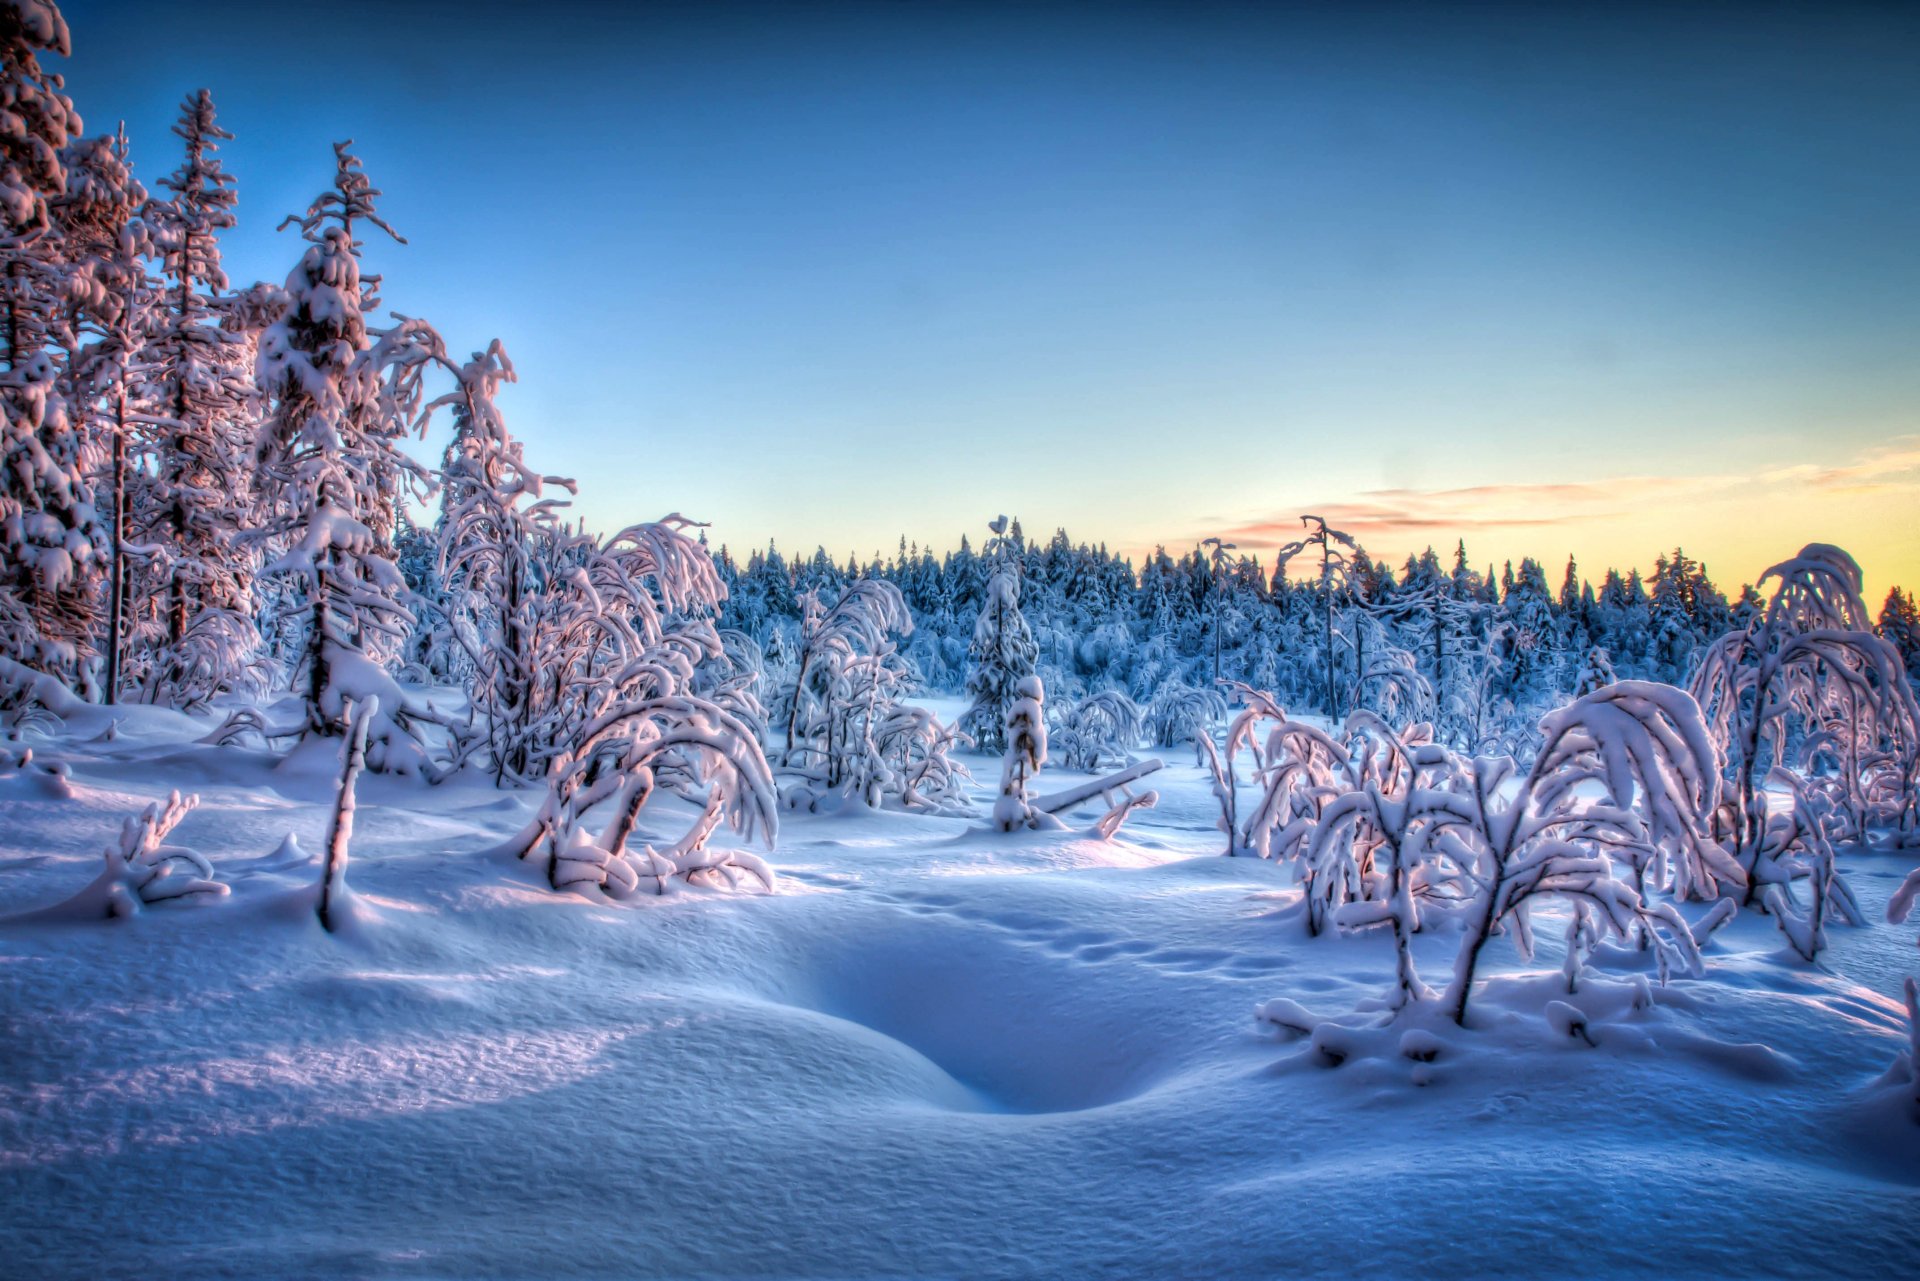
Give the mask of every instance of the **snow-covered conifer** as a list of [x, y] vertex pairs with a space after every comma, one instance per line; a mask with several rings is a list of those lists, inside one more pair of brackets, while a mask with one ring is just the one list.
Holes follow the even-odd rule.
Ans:
[[993, 568], [984, 586], [982, 602], [969, 651], [971, 666], [965, 689], [972, 702], [960, 726], [983, 750], [1004, 750], [1007, 746], [1006, 725], [1023, 680], [1034, 673], [1039, 650], [1021, 610], [1020, 564], [1013, 536], [1007, 533], [1007, 517], [1001, 516], [989, 524], [994, 536], [986, 545], [986, 558]]
[[541, 688], [555, 677], [546, 665], [560, 659], [550, 647], [556, 608], [565, 609], [570, 595], [583, 606], [596, 598], [590, 576], [556, 572], [555, 552], [574, 543], [558, 519], [566, 500], [546, 495], [549, 487], [572, 494], [573, 481], [540, 474], [526, 466], [521, 445], [510, 435], [495, 400], [500, 386], [516, 377], [510, 360], [498, 339], [456, 371], [457, 387], [427, 408], [450, 407], [454, 433], [443, 464], [437, 566], [451, 637], [467, 647], [471, 664], [473, 708], [483, 724], [488, 765], [497, 780], [543, 777], [559, 727], [545, 723], [561, 709]]
[[403, 476], [420, 477], [421, 469], [394, 446], [418, 422], [423, 371], [444, 360], [438, 335], [422, 321], [403, 319], [385, 331], [368, 328], [364, 314], [376, 307], [375, 278], [362, 279], [353, 223], [364, 220], [391, 232], [373, 209], [373, 190], [344, 142], [336, 145], [337, 179], [297, 221], [310, 245], [287, 280], [288, 307], [260, 343], [256, 379], [272, 404], [257, 445], [266, 500], [259, 536], [283, 547], [261, 574], [289, 579], [296, 587], [305, 634], [301, 662], [306, 734], [336, 737], [343, 732], [346, 700], [375, 699], [379, 705], [367, 762], [375, 769], [409, 769], [422, 763], [413, 725], [434, 715], [382, 671], [382, 660], [403, 642], [411, 616], [401, 601], [404, 585], [391, 549]]
[[83, 126], [56, 77], [40, 68], [39, 53], [67, 54], [71, 46], [65, 20], [50, 0], [11, 0], [0, 7], [0, 288], [0, 358], [5, 360], [0, 376], [0, 649], [27, 665], [75, 684], [85, 683], [83, 664], [93, 622], [93, 594], [106, 536], [82, 467], [81, 444], [59, 386], [60, 371], [46, 349], [53, 307], [65, 292], [65, 270], [50, 206], [67, 187], [62, 151]]
[[159, 315], [142, 354], [157, 415], [146, 436], [151, 502], [133, 512], [133, 541], [165, 550], [141, 591], [155, 616], [135, 647], [142, 698], [181, 706], [201, 702], [224, 690], [256, 685], [252, 582], [258, 550], [241, 542], [251, 487], [250, 435], [257, 405], [245, 309], [225, 297], [228, 286], [217, 236], [234, 225], [234, 179], [224, 172], [217, 154], [219, 143], [233, 136], [217, 124], [211, 94], [203, 88], [185, 99], [173, 131], [184, 142], [184, 161], [159, 183], [168, 197], [150, 200], [143, 213], [165, 277]]

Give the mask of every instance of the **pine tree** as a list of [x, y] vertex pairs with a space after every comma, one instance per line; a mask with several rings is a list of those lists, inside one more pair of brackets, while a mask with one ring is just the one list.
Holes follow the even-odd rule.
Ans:
[[38, 670], [84, 684], [83, 661], [92, 622], [91, 590], [105, 538], [82, 467], [81, 447], [58, 387], [59, 370], [47, 349], [50, 314], [66, 280], [50, 204], [66, 190], [63, 148], [83, 127], [58, 78], [37, 63], [40, 52], [67, 55], [71, 44], [59, 9], [44, 0], [20, 0], [0, 7], [0, 260], [5, 261], [0, 287], [0, 507], [0, 652]]
[[989, 525], [995, 537], [986, 544], [986, 559], [992, 567], [969, 651], [972, 666], [965, 686], [972, 704], [962, 718], [961, 729], [985, 751], [1001, 751], [1007, 746], [1007, 716], [1019, 697], [1020, 682], [1034, 673], [1039, 650], [1020, 608], [1020, 579], [1017, 534], [1007, 535], [1007, 520], [1003, 515]]
[[261, 572], [293, 582], [305, 628], [301, 659], [306, 733], [337, 738], [345, 730], [346, 700], [380, 696], [368, 764], [377, 769], [403, 768], [418, 755], [400, 742], [421, 710], [407, 704], [381, 668], [381, 659], [404, 641], [412, 614], [399, 602], [405, 586], [392, 553], [401, 476], [421, 472], [393, 443], [417, 425], [423, 368], [444, 359], [438, 335], [422, 321], [404, 320], [387, 331], [369, 329], [364, 316], [378, 305], [376, 276], [362, 279], [354, 223], [365, 220], [399, 238], [374, 210], [377, 193], [341, 142], [334, 185], [296, 218], [309, 247], [287, 280], [288, 306], [260, 343], [256, 380], [272, 406], [259, 440], [260, 478], [265, 498], [261, 535], [284, 541], [285, 550]]
[[250, 682], [248, 667], [259, 640], [252, 623], [254, 549], [241, 542], [250, 479], [249, 434], [257, 402], [250, 375], [249, 323], [238, 300], [229, 299], [217, 236], [234, 225], [235, 181], [221, 168], [217, 145], [233, 136], [217, 124], [211, 94], [203, 88], [185, 99], [173, 131], [184, 143], [183, 163], [159, 183], [169, 197], [150, 201], [145, 213], [164, 276], [163, 309], [146, 348], [157, 406], [164, 419], [151, 431], [152, 505], [135, 516], [135, 541], [167, 549], [165, 573], [143, 593], [156, 613], [144, 649], [148, 698], [186, 704]]
[[140, 504], [143, 473], [129, 464], [145, 392], [135, 368], [148, 329], [153, 292], [146, 262], [151, 250], [145, 225], [138, 215], [147, 195], [132, 173], [124, 131], [112, 136], [75, 140], [62, 152], [67, 188], [50, 203], [64, 275], [62, 295], [51, 316], [50, 336], [66, 353], [56, 391], [64, 402], [103, 526], [93, 537], [93, 558], [82, 562], [64, 611], [66, 626], [86, 652], [101, 629], [102, 577], [105, 581], [105, 700], [117, 702], [126, 645], [128, 508]]

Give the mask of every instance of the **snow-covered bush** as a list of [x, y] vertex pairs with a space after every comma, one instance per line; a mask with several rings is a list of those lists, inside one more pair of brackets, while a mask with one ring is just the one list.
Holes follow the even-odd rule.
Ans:
[[[1861, 834], [1870, 821], [1904, 826], [1913, 812], [1911, 763], [1920, 746], [1920, 712], [1897, 649], [1873, 632], [1860, 592], [1861, 572], [1851, 557], [1836, 547], [1813, 543], [1793, 559], [1771, 567], [1760, 581], [1778, 580], [1772, 599], [1747, 627], [1721, 637], [1708, 650], [1689, 688], [1708, 718], [1732, 791], [1716, 816], [1716, 831], [1745, 873], [1747, 902], [1792, 879], [1795, 869], [1781, 860], [1788, 847], [1770, 838], [1767, 780], [1774, 770], [1788, 767], [1790, 740], [1809, 731], [1824, 731], [1838, 758], [1833, 800]], [[1869, 792], [1866, 767], [1870, 759], [1894, 762], [1895, 787]]]
[[1100, 768], [1102, 763], [1125, 764], [1131, 752], [1140, 746], [1145, 724], [1143, 711], [1122, 690], [1110, 689], [1090, 694], [1066, 710], [1049, 730], [1051, 745], [1067, 769], [1091, 771]]
[[[771, 890], [775, 878], [764, 860], [744, 850], [711, 848], [708, 841], [723, 821], [745, 838], [762, 835], [770, 847], [777, 831], [777, 800], [771, 771], [753, 729], [714, 703], [686, 694], [661, 694], [619, 703], [585, 726], [572, 752], [557, 761], [546, 798], [533, 823], [503, 847], [517, 857], [539, 859], [553, 888], [597, 891], [615, 899], [633, 896], [646, 887], [663, 894], [675, 880], [736, 882], [739, 872], [754, 876]], [[638, 836], [638, 821], [649, 800], [662, 789], [699, 805], [699, 814], [678, 837], [656, 842]], [[594, 832], [588, 817], [604, 804], [605, 823]]]
[[1398, 734], [1374, 717], [1356, 725], [1360, 712], [1350, 722], [1348, 757], [1356, 785], [1332, 798], [1317, 817], [1305, 855], [1306, 895], [1322, 920], [1331, 918], [1342, 931], [1354, 932], [1386, 924], [1391, 930], [1396, 955], [1396, 987], [1387, 1004], [1391, 1010], [1432, 995], [1418, 976], [1411, 950], [1411, 936], [1421, 928], [1421, 904], [1425, 891], [1438, 881], [1457, 894], [1459, 877], [1444, 877], [1445, 860], [1434, 840], [1447, 821], [1446, 811], [1430, 803], [1452, 779], [1456, 764], [1449, 753], [1425, 740], [1426, 726]]
[[[773, 885], [766, 863], [744, 850], [713, 849], [708, 841], [723, 820], [744, 837], [763, 836], [770, 846], [777, 830], [777, 794], [750, 707], [726, 684], [695, 694], [697, 666], [725, 654], [711, 617], [726, 595], [710, 557], [681, 530], [691, 524], [677, 514], [654, 524], [630, 526], [603, 544], [581, 537], [570, 552], [576, 563], [553, 579], [570, 585], [536, 642], [542, 680], [556, 709], [548, 723], [559, 732], [542, 809], [531, 824], [502, 848], [516, 857], [539, 859], [553, 887], [590, 889], [625, 898], [646, 884], [663, 893], [672, 881], [733, 880], [741, 870]], [[677, 838], [654, 842], [637, 833], [642, 811], [661, 791], [691, 803], [700, 813]], [[606, 820], [597, 832], [590, 829], [591, 815], [604, 804]]]
[[895, 709], [908, 681], [908, 670], [891, 639], [911, 632], [912, 622], [898, 587], [882, 580], [862, 579], [848, 584], [830, 609], [823, 604], [818, 589], [802, 594], [802, 646], [791, 682], [783, 686], [775, 699], [785, 723], [783, 767], [801, 776], [796, 793], [810, 807], [828, 792], [839, 792], [873, 806], [881, 804], [892, 780], [877, 741], [878, 730]]
[[1764, 902], [1791, 948], [1811, 963], [1828, 944], [1826, 926], [1830, 921], [1859, 927], [1865, 918], [1853, 893], [1836, 868], [1834, 848], [1825, 829], [1826, 804], [1797, 779], [1789, 776], [1781, 780], [1790, 791], [1791, 804], [1785, 813], [1771, 814], [1765, 849], [1770, 865], [1782, 870], [1788, 877], [1803, 877], [1809, 884], [1809, 902], [1803, 910], [1794, 900], [1790, 880], [1769, 882], [1765, 889]]
[[1194, 686], [1175, 680], [1165, 682], [1155, 691], [1146, 711], [1144, 728], [1149, 741], [1162, 748], [1195, 744], [1197, 738], [1204, 737], [1210, 724], [1225, 718], [1227, 711], [1226, 699], [1216, 690]]
[[1480, 952], [1497, 931], [1508, 930], [1524, 957], [1533, 949], [1529, 911], [1536, 897], [1586, 903], [1598, 929], [1622, 938], [1644, 936], [1664, 974], [1673, 966], [1696, 971], [1699, 953], [1690, 932], [1670, 903], [1650, 903], [1615, 874], [1614, 849], [1653, 848], [1664, 882], [1681, 895], [1711, 896], [1721, 883], [1739, 884], [1741, 870], [1707, 837], [1703, 825], [1717, 798], [1714, 751], [1696, 703], [1682, 691], [1649, 682], [1626, 681], [1604, 688], [1546, 716], [1541, 723], [1544, 745], [1529, 770], [1520, 774], [1510, 758], [1476, 758], [1442, 790], [1421, 789], [1413, 804], [1434, 816], [1433, 849], [1459, 867], [1474, 899], [1464, 910], [1465, 929], [1444, 1006], [1455, 1022], [1464, 1023]]
[[118, 840], [105, 851], [105, 867], [99, 876], [81, 892], [65, 902], [31, 915], [37, 919], [91, 919], [124, 918], [138, 914], [144, 907], [176, 902], [206, 902], [227, 896], [230, 887], [220, 882], [211, 863], [196, 851], [165, 843], [165, 839], [198, 803], [197, 795], [182, 796], [176, 789], [165, 802], [150, 803], [142, 812], [125, 820]]
[[959, 815], [971, 812], [972, 806], [965, 783], [972, 778], [966, 767], [955, 759], [953, 754], [972, 743], [956, 726], [942, 723], [926, 708], [902, 704], [892, 708], [873, 733], [875, 748], [887, 771], [883, 799], [897, 802], [902, 809]]

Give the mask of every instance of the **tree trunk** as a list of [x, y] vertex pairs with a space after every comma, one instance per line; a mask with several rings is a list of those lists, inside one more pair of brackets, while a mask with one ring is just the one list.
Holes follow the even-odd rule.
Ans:
[[351, 723], [340, 784], [329, 833], [317, 913], [322, 927], [331, 933], [334, 927], [333, 915], [346, 893], [345, 877], [356, 808], [357, 779], [363, 768], [370, 721], [378, 706], [377, 699], [368, 699], [360, 706], [349, 710]]
[[125, 466], [126, 462], [125, 421], [126, 396], [124, 376], [117, 391], [112, 452], [113, 495], [109, 622], [105, 701], [108, 706], [116, 705], [120, 689], [126, 590], [125, 549]]

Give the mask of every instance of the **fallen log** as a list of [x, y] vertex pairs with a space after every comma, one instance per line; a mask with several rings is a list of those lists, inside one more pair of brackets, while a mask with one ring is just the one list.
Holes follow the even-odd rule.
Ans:
[[[1037, 811], [1050, 814], [1057, 814], [1089, 800], [1122, 790], [1126, 785], [1163, 768], [1163, 762], [1157, 758], [1149, 758], [1110, 775], [1034, 799], [1031, 806]], [[1109, 805], [1115, 803], [1109, 798]]]

